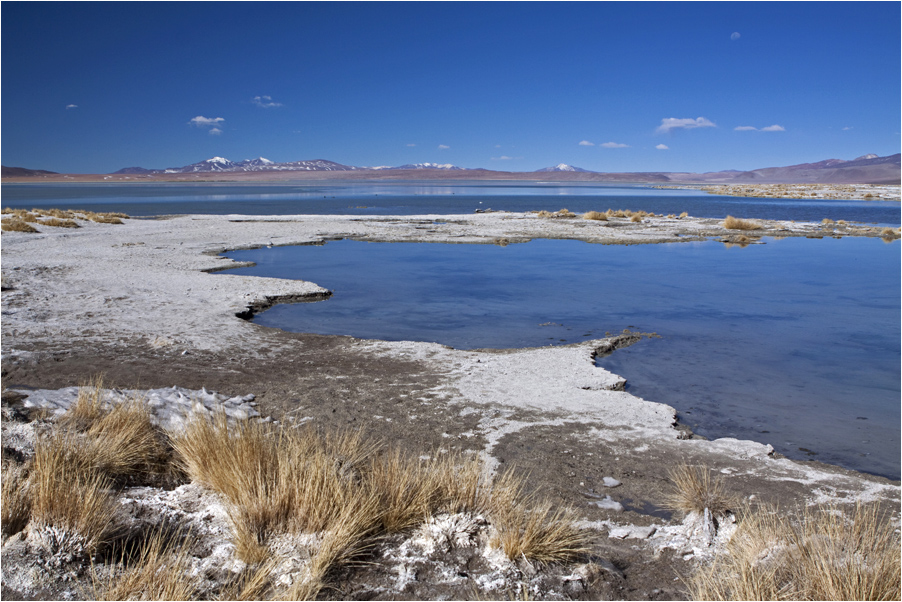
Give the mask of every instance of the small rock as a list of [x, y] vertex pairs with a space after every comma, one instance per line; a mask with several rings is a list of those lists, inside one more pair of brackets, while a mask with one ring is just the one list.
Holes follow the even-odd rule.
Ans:
[[607, 477], [607, 476], [603, 478], [603, 483], [605, 487], [612, 488], [620, 486], [621, 482], [612, 477]]

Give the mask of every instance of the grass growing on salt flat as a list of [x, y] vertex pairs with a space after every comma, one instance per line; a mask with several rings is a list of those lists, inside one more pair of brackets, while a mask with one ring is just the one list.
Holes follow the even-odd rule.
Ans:
[[728, 215], [723, 222], [723, 227], [727, 229], [746, 230], [756, 230], [763, 229], [761, 225], [755, 222], [748, 220], [738, 218]]
[[703, 600], [900, 600], [900, 536], [889, 518], [875, 507], [859, 504], [848, 514], [836, 508], [804, 509], [797, 518], [775, 509], [761, 509], [745, 512], [728, 546], [729, 552], [696, 571], [687, 581], [692, 598]]

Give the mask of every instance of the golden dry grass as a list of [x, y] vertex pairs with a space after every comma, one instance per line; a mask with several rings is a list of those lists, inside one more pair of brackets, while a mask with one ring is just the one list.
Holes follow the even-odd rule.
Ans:
[[2, 500], [0, 500], [0, 510], [2, 529], [2, 535], [4, 539], [23, 530], [30, 519], [32, 502], [31, 495], [31, 490], [28, 484], [28, 475], [25, 467], [17, 465], [13, 462], [4, 461], [2, 465]]
[[608, 214], [596, 211], [590, 211], [583, 214], [582, 218], [587, 220], [602, 221], [608, 221]]
[[116, 512], [116, 503], [111, 489], [112, 483], [108, 477], [85, 466], [78, 452], [80, 443], [73, 439], [74, 435], [65, 434], [38, 439], [35, 445], [35, 454], [29, 478], [32, 500], [31, 522], [40, 540], [54, 553], [61, 553], [77, 557], [89, 556], [112, 535], [113, 523]]
[[146, 536], [140, 545], [140, 551], [130, 567], [123, 572], [104, 580], [95, 579], [93, 586], [93, 599], [100, 600], [195, 600], [200, 586], [197, 577], [190, 576], [192, 567], [188, 557], [188, 546], [179, 541], [180, 535], [171, 536], [161, 529], [156, 529]]
[[39, 231], [31, 226], [22, 219], [20, 218], [10, 218], [8, 219], [4, 219], [0, 225], [1, 231], [35, 233]]
[[574, 513], [569, 507], [555, 507], [548, 501], [537, 502], [534, 497], [526, 492], [523, 480], [508, 472], [499, 477], [493, 489], [489, 512], [496, 531], [493, 543], [502, 549], [507, 557], [512, 560], [523, 558], [532, 561], [547, 563], [572, 561], [588, 552], [588, 539], [586, 533], [575, 526]]
[[710, 468], [703, 466], [680, 465], [669, 471], [669, 478], [673, 486], [673, 490], [665, 500], [666, 506], [671, 509], [688, 515], [693, 512], [701, 514], [706, 508], [716, 517], [722, 516], [733, 510], [738, 503], [737, 499], [726, 491], [723, 479], [719, 477], [713, 477]]
[[738, 218], [728, 215], [722, 224], [725, 229], [746, 230], [756, 230], [763, 229], [761, 225], [755, 222]]
[[630, 221], [634, 223], [641, 223], [642, 221], [642, 216], [638, 214], [635, 214], [631, 216]]
[[891, 241], [898, 237], [898, 232], [892, 228], [886, 227], [881, 230], [881, 238], [887, 241]]
[[836, 508], [805, 509], [797, 519], [775, 510], [762, 509], [744, 516], [729, 544], [729, 552], [708, 566], [700, 568], [687, 581], [692, 598], [708, 600], [900, 600], [900, 537], [889, 517], [879, 511], [876, 505], [866, 506], [859, 503], [848, 516]]
[[538, 217], [545, 218], [574, 218], [578, 215], [574, 213], [565, 208], [563, 208], [555, 212], [550, 212], [546, 210], [542, 210], [537, 213]]
[[53, 217], [48, 219], [38, 220], [40, 224], [53, 227], [74, 228], [80, 228], [79, 224], [75, 221], [70, 219], [60, 219]]
[[688, 212], [683, 211], [678, 217], [680, 218], [680, 219], [688, 217]]

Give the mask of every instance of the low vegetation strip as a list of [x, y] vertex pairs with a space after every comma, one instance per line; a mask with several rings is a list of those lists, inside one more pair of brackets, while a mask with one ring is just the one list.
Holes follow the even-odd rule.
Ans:
[[112, 212], [101, 213], [83, 210], [62, 210], [54, 208], [46, 209], [14, 209], [6, 207], [0, 211], [0, 215], [7, 216], [2, 221], [2, 231], [35, 232], [40, 231], [28, 224], [34, 224], [54, 227], [71, 228], [81, 227], [77, 220], [109, 224], [124, 224], [122, 220], [130, 217], [124, 213]]
[[[87, 596], [96, 599], [191, 599], [218, 596], [265, 599], [314, 599], [333, 583], [338, 570], [365, 555], [385, 537], [418, 528], [441, 515], [486, 516], [493, 546], [509, 560], [549, 563], [573, 562], [589, 551], [586, 531], [576, 528], [570, 508], [558, 508], [525, 492], [522, 478], [509, 471], [493, 480], [478, 457], [438, 453], [426, 458], [416, 458], [355, 432], [318, 432], [311, 427], [296, 431], [260, 421], [230, 420], [224, 412], [210, 417], [194, 416], [180, 432], [166, 433], [154, 424], [141, 398], [113, 405], [105, 403], [100, 379], [83, 388], [67, 412], [49, 421], [45, 433], [36, 440], [34, 457], [21, 464], [5, 462], [3, 485], [3, 530], [6, 537], [25, 531], [60, 565], [94, 563], [93, 590]], [[222, 496], [235, 557], [245, 564], [238, 577], [219, 583], [214, 592], [192, 577], [188, 551], [198, 544], [193, 536], [174, 525], [156, 524], [137, 533], [122, 526], [119, 498], [128, 487], [179, 483], [189, 480]], [[299, 563], [291, 578], [285, 578], [284, 563]], [[284, 541], [300, 541], [285, 556]]]

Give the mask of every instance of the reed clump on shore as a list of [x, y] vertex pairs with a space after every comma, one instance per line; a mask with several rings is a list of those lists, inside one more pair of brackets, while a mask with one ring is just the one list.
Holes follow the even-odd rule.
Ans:
[[728, 215], [723, 222], [723, 227], [727, 229], [742, 230], [757, 230], [762, 229], [762, 226], [756, 222], [738, 218]]

